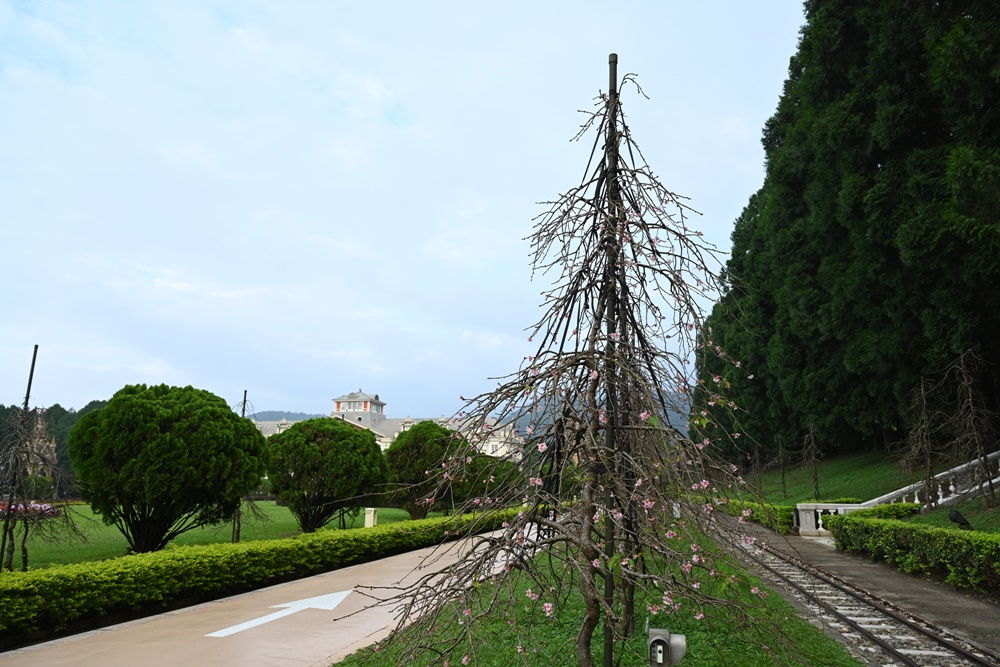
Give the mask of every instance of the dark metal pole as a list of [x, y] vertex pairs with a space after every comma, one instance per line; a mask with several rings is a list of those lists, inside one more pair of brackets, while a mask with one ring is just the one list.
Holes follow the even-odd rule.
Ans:
[[37, 357], [38, 347], [37, 343], [34, 347], [33, 355], [30, 369], [27, 389], [23, 405], [23, 411], [22, 415], [26, 414], [28, 410], [31, 388], [33, 380], [33, 375]]
[[[617, 54], [611, 53], [609, 57], [609, 89], [607, 111], [607, 140], [605, 148], [605, 165], [607, 173], [607, 192], [608, 218], [605, 222], [605, 237], [607, 264], [604, 287], [607, 291], [607, 324], [608, 342], [606, 349], [608, 367], [606, 373], [607, 403], [606, 408], [608, 421], [605, 433], [607, 454], [609, 458], [606, 475], [613, 476], [619, 473], [616, 465], [617, 453], [617, 428], [619, 420], [617, 394], [618, 375], [616, 362], [618, 323], [617, 283], [618, 261], [618, 226], [620, 210], [619, 202], [621, 196], [618, 179], [617, 86]], [[610, 490], [615, 486], [609, 480], [607, 502], [608, 514], [605, 518], [605, 553], [609, 565], [604, 584], [605, 617], [603, 631], [603, 667], [613, 667], [614, 657], [614, 626], [612, 616], [616, 584], [610, 565], [615, 553], [614, 523], [611, 517], [611, 508], [616, 500]]]

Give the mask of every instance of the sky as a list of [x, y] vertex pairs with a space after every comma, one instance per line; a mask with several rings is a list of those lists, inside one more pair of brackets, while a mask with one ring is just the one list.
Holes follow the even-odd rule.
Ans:
[[734, 221], [764, 179], [761, 129], [776, 107], [803, 21], [802, 4], [794, 0], [469, 2], [197, 0], [0, 1], [0, 404], [23, 403], [34, 344], [39, 346], [30, 405], [79, 408], [131, 384], [193, 385], [237, 404], [246, 390], [253, 409], [330, 413], [333, 398], [359, 389], [381, 396], [389, 417], [450, 415], [463, 406], [459, 398], [488, 391], [535, 350], [526, 331], [538, 320], [546, 277], [532, 277], [527, 239], [543, 204], [579, 183], [592, 141], [571, 142], [594, 98], [608, 87], [608, 53], [618, 53], [620, 74], [635, 73], [648, 100], [627, 89], [621, 99], [634, 137], [660, 180], [702, 214], [692, 224], [726, 252]]

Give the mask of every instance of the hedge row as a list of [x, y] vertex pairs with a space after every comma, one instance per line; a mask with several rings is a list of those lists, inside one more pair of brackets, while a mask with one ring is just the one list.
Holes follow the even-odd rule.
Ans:
[[502, 512], [487, 517], [471, 515], [403, 522], [370, 528], [341, 531], [322, 531], [281, 540], [178, 547], [154, 553], [136, 554], [106, 561], [76, 564], [29, 571], [0, 573], [0, 638], [8, 639], [36, 631], [60, 631], [75, 621], [187, 599], [209, 599], [439, 544], [468, 531], [474, 520], [476, 531], [496, 528], [508, 517]]
[[[796, 508], [792, 506], [776, 505], [731, 498], [726, 501], [716, 505], [716, 509], [734, 516], [741, 517], [777, 531], [782, 534], [787, 534], [793, 525]], [[744, 514], [744, 510], [749, 510], [750, 514]]]
[[825, 526], [834, 536], [838, 549], [859, 553], [872, 560], [886, 562], [905, 572], [943, 577], [946, 582], [957, 587], [989, 591], [1000, 591], [1000, 535], [969, 531], [959, 531], [908, 523], [897, 519], [914, 513], [916, 504], [892, 504], [854, 512], [843, 516], [832, 516], [825, 519]]

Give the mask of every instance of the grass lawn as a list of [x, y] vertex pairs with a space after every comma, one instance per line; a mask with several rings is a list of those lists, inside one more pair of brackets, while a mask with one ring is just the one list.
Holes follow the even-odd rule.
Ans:
[[[984, 508], [982, 499], [973, 499], [954, 506], [969, 522], [976, 531], [1000, 534], [1000, 505], [992, 508]], [[954, 530], [960, 530], [958, 524], [950, 521], [948, 517], [949, 510], [953, 507], [937, 508], [929, 513], [917, 515], [907, 520], [916, 523]]]
[[[466, 603], [471, 613], [471, 624], [461, 609], [453, 609], [433, 630], [433, 641], [427, 628], [412, 627], [403, 633], [404, 642], [363, 649], [338, 664], [343, 666], [392, 667], [402, 664], [412, 667], [442, 663], [434, 650], [425, 654], [406, 652], [408, 647], [457, 639], [459, 644], [442, 656], [454, 667], [458, 667], [467, 654], [471, 663], [484, 667], [507, 667], [511, 665], [577, 665], [575, 640], [585, 611], [579, 590], [557, 591], [530, 581], [516, 570], [502, 586], [497, 599], [514, 601], [500, 604], [488, 615], [481, 616], [483, 603], [497, 593], [494, 585], [485, 585], [475, 590]], [[734, 586], [728, 583], [728, 577], [711, 578], [704, 574], [701, 589], [728, 600], [729, 604], [694, 606], [686, 601], [676, 613], [651, 615], [647, 610], [646, 601], [637, 595], [636, 634], [625, 646], [615, 646], [621, 665], [645, 665], [647, 634], [644, 627], [663, 628], [686, 637], [687, 654], [682, 663], [688, 667], [767, 667], [784, 664], [821, 665], [828, 667], [856, 667], [860, 665], [840, 644], [797, 616], [795, 610], [777, 594], [769, 594], [762, 598], [750, 588], [760, 584], [755, 578]], [[596, 665], [602, 663], [602, 625], [597, 626], [592, 645]], [[551, 617], [545, 615], [542, 605], [547, 602], [556, 606]], [[537, 600], [528, 599], [528, 588], [541, 593]], [[736, 610], [736, 604], [745, 606], [743, 612]], [[703, 620], [694, 615], [699, 612], [704, 613]]]
[[[923, 476], [920, 471], [906, 476], [901, 473], [897, 464], [886, 452], [873, 452], [842, 457], [821, 462], [819, 470], [820, 499], [852, 497], [868, 500], [875, 498], [920, 480]], [[785, 505], [792, 505], [813, 500], [812, 468], [788, 467], [785, 472], [787, 496], [783, 496], [780, 471], [771, 471], [761, 476], [761, 480], [753, 479], [748, 482], [755, 488], [762, 483], [762, 496], [769, 502]]]
[[[46, 541], [36, 536], [28, 539], [29, 567], [33, 569], [71, 563], [109, 559], [125, 555], [127, 548], [127, 540], [116, 527], [106, 525], [85, 504], [71, 506], [72, 516], [85, 536], [85, 541], [61, 539], [57, 542]], [[267, 518], [263, 521], [256, 521], [245, 518], [241, 528], [241, 541], [280, 539], [300, 534], [298, 526], [289, 509], [278, 505], [273, 501], [261, 501], [257, 505]], [[200, 528], [184, 533], [170, 543], [167, 548], [188, 545], [230, 542], [232, 535], [232, 524], [226, 524]], [[410, 519], [404, 510], [393, 508], [378, 508], [378, 520], [381, 525]], [[364, 514], [362, 513], [354, 520], [357, 527], [364, 526]], [[19, 551], [14, 558], [15, 569], [21, 564]], [[337, 527], [329, 527], [322, 530], [333, 530]]]
[[[885, 494], [921, 480], [923, 475], [922, 471], [903, 476], [898, 466], [884, 451], [843, 457], [822, 462], [820, 466], [819, 479], [822, 499], [853, 497], [868, 500]], [[766, 501], [782, 505], [792, 505], [813, 500], [812, 470], [795, 467], [786, 470], [786, 482], [787, 496], [782, 496], [780, 472], [772, 471], [762, 476], [763, 496]], [[981, 499], [974, 499], [955, 506], [969, 521], [975, 530], [1000, 534], [1000, 505], [985, 510]], [[925, 513], [907, 520], [917, 523], [958, 530], [958, 525], [947, 519], [950, 506]], [[758, 481], [752, 479], [751, 483], [756, 489]]]

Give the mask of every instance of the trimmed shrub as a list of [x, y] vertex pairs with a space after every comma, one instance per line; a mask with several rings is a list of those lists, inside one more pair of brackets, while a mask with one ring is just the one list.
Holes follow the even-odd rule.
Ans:
[[495, 529], [509, 516], [494, 512], [486, 521], [482, 515], [467, 515], [397, 523], [372, 528], [341, 531], [320, 531], [288, 539], [177, 547], [158, 552], [135, 554], [101, 562], [90, 562], [29, 571], [0, 573], [0, 639], [9, 639], [37, 631], [60, 631], [75, 621], [155, 605], [164, 605], [181, 600], [202, 601], [431, 546], [475, 532]]
[[967, 531], [957, 531], [908, 523], [894, 518], [876, 518], [879, 514], [888, 515], [896, 513], [908, 516], [914, 513], [913, 504], [890, 504], [829, 518], [825, 524], [835, 538], [838, 549], [859, 553], [874, 561], [884, 561], [905, 572], [935, 576], [956, 587], [988, 591], [1000, 591], [1000, 535]]
[[715, 505], [716, 509], [742, 519], [754, 522], [777, 531], [782, 534], [787, 534], [793, 525], [795, 511], [796, 507], [755, 502], [732, 498], [725, 502]]

